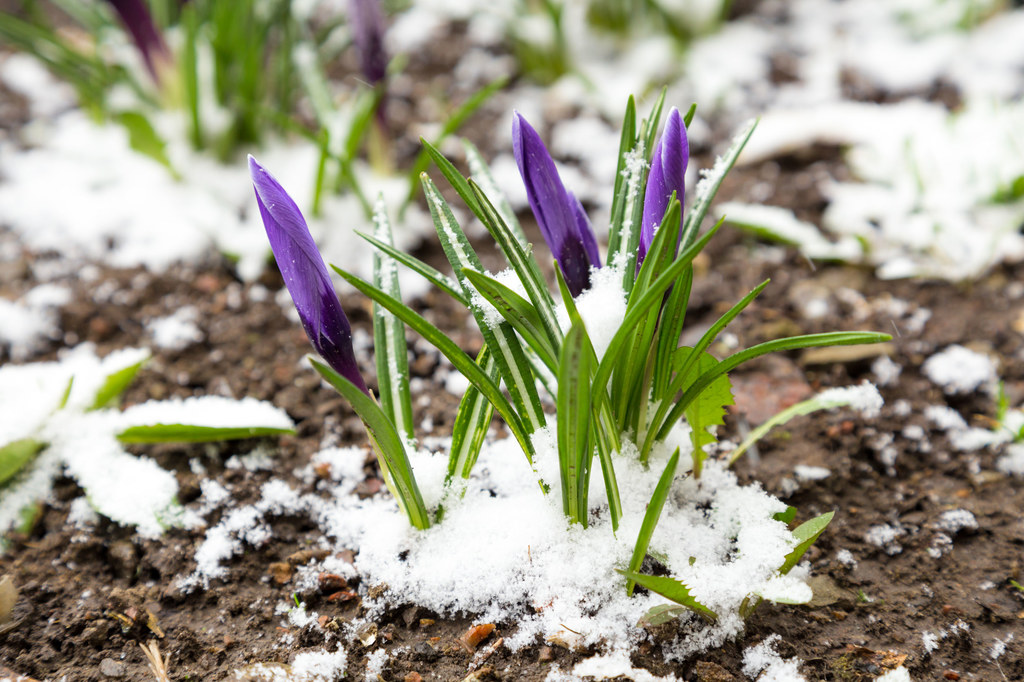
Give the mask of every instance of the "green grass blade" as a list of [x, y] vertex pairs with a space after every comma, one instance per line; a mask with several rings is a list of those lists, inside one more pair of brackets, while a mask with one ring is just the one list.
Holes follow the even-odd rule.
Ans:
[[492, 203], [475, 182], [470, 179], [469, 183], [480, 207], [483, 217], [482, 222], [498, 244], [511, 268], [515, 271], [527, 293], [528, 297], [537, 311], [549, 341], [556, 352], [561, 343], [562, 333], [554, 310], [553, 301], [536, 259], [528, 249], [524, 247], [514, 232], [509, 229]]
[[692, 610], [707, 620], [713, 622], [717, 621], [717, 614], [713, 611], [699, 602], [691, 595], [687, 586], [679, 580], [662, 576], [654, 576], [626, 571], [618, 571], [623, 575], [637, 584], [676, 603], [680, 604]]
[[543, 327], [540, 317], [533, 305], [517, 293], [500, 282], [479, 272], [466, 268], [462, 272], [480, 294], [492, 305], [523, 339], [529, 348], [534, 351], [545, 365], [553, 372], [557, 371], [556, 351], [551, 345]]
[[565, 338], [559, 359], [557, 402], [557, 436], [563, 509], [570, 522], [580, 523], [586, 528], [588, 519], [588, 491], [589, 471], [592, 458], [590, 435], [591, 402], [590, 397], [590, 354], [586, 345], [586, 333], [581, 319], [576, 316]]
[[662, 424], [655, 439], [662, 440], [667, 436], [672, 424], [682, 416], [688, 404], [702, 391], [720, 376], [727, 373], [745, 362], [769, 353], [813, 347], [879, 343], [891, 340], [891, 335], [873, 332], [832, 332], [792, 337], [765, 342], [731, 355], [724, 359], [709, 371], [704, 373], [688, 388]]
[[747, 124], [733, 140], [731, 145], [724, 155], [718, 158], [709, 174], [698, 183], [695, 200], [685, 218], [680, 242], [683, 248], [689, 245], [695, 238], [702, 222], [721, 184], [729, 170], [733, 167], [739, 155], [753, 133], [757, 123], [756, 119]]
[[[507, 78], [502, 76], [483, 87], [472, 95], [445, 121], [439, 134], [433, 141], [430, 147], [435, 149], [450, 135], [457, 131], [473, 113], [497, 92], [503, 88], [507, 82]], [[415, 197], [417, 184], [416, 180], [427, 168], [433, 156], [425, 145], [416, 158], [409, 174], [410, 192], [406, 198], [404, 206], [408, 205]]]
[[460, 289], [458, 283], [426, 263], [400, 250], [389, 244], [383, 242], [370, 235], [357, 231], [356, 234], [390, 257], [422, 276], [465, 307], [469, 307], [470, 303]]
[[484, 195], [491, 197], [496, 211], [510, 231], [514, 234], [524, 249], [528, 248], [529, 242], [517, 219], [514, 211], [495, 180], [489, 166], [478, 149], [469, 140], [463, 139], [462, 141], [471, 178], [477, 184]]
[[189, 443], [213, 442], [290, 434], [295, 433], [294, 429], [258, 426], [242, 427], [221, 427], [201, 426], [177, 423], [156, 423], [145, 425], [134, 425], [119, 432], [116, 436], [119, 441], [126, 443]]
[[[501, 376], [524, 423], [530, 433], [545, 425], [546, 421], [537, 391], [532, 369], [513, 327], [504, 321], [492, 326], [479, 306], [471, 305], [470, 309], [485, 341], [496, 359]], [[423, 173], [422, 178], [426, 198], [439, 239], [466, 298], [472, 299], [473, 288], [463, 271], [467, 268], [482, 272], [484, 268], [468, 239], [457, 222], [449, 206], [430, 179]]]
[[[88, 410], [95, 410], [116, 405], [118, 398], [128, 387], [149, 358], [148, 356], [138, 362], [122, 368], [112, 373], [105, 378], [104, 382], [98, 390]], [[69, 383], [68, 390], [69, 396], [71, 387]], [[66, 403], [66, 399], [62, 402]]]
[[608, 239], [607, 262], [611, 263], [615, 262], [623, 243], [622, 221], [625, 214], [625, 204], [626, 194], [623, 190], [623, 186], [626, 181], [627, 164], [629, 155], [636, 145], [637, 138], [636, 131], [636, 108], [634, 96], [630, 95], [628, 99], [623, 121], [618, 152], [618, 160], [615, 178]]
[[647, 161], [649, 162], [652, 156], [661, 116], [663, 110], [667, 92], [667, 86], [662, 88], [649, 116], [641, 125], [640, 138], [644, 140]]
[[[676, 448], [666, 465], [647, 506], [631, 559], [628, 568], [628, 573], [637, 573], [641, 566], [646, 555], [654, 530], [658, 523], [675, 475], [680, 453], [680, 448]], [[632, 596], [635, 584], [633, 580], [629, 579], [626, 587], [628, 596]]]
[[652, 399], [658, 402], [666, 397], [668, 387], [671, 379], [674, 359], [682, 333], [693, 280], [693, 267], [688, 267], [679, 275], [670, 292], [662, 311], [657, 334], [657, 347], [654, 361], [652, 387]]
[[423, 149], [455, 191], [471, 211], [479, 218], [480, 214], [480, 208], [474, 193], [470, 187], [468, 180], [461, 174], [451, 161], [432, 145], [424, 139], [420, 138]]
[[794, 536], [798, 542], [797, 546], [787, 555], [783, 564], [778, 571], [782, 574], [786, 574], [799, 562], [802, 557], [824, 531], [834, 517], [835, 511], [829, 511], [802, 524], [792, 531]]
[[[468, 479], [475, 464], [491, 421], [493, 406], [477, 388], [471, 385], [464, 394], [457, 410], [453, 427], [452, 445], [449, 454], [448, 470], [446, 482], [450, 482], [453, 477], [458, 476]], [[496, 362], [485, 345], [481, 350], [477, 358], [477, 365], [496, 383], [499, 378]]]
[[30, 438], [25, 438], [10, 442], [0, 448], [0, 486], [2, 486], [32, 461], [39, 452], [45, 447], [47, 443]]
[[424, 504], [401, 437], [388, 417], [373, 399], [327, 365], [311, 358], [310, 361], [323, 378], [345, 398], [362, 421], [374, 445], [382, 471], [393, 495], [413, 526], [418, 529], [425, 529], [431, 525], [430, 516]]
[[[408, 442], [415, 439], [409, 379], [408, 352], [405, 335], [405, 326], [399, 319], [375, 302], [373, 308], [373, 321], [374, 343], [381, 407], [399, 432]], [[401, 295], [395, 261], [378, 252], [374, 254], [374, 285], [397, 300], [401, 300]], [[392, 244], [392, 230], [381, 195], [375, 207], [374, 221], [376, 238], [383, 243]]]
[[520, 418], [496, 384], [465, 352], [433, 325], [406, 305], [347, 272], [331, 265], [335, 272], [363, 294], [375, 301], [394, 314], [412, 329], [441, 352], [453, 365], [462, 374], [485, 395], [504, 420], [507, 426], [519, 443], [532, 467], [534, 450], [528, 434]]

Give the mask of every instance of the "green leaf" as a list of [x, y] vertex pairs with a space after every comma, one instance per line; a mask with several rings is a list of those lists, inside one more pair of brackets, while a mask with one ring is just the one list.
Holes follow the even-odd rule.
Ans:
[[0, 486], [4, 485], [33, 460], [38, 453], [45, 447], [47, 443], [30, 438], [24, 438], [8, 443], [0, 448]]
[[564, 512], [571, 522], [580, 523], [586, 528], [588, 519], [589, 474], [593, 453], [590, 437], [591, 401], [590, 390], [590, 368], [591, 356], [587, 346], [589, 341], [582, 320], [576, 316], [566, 336], [560, 353], [557, 398], [557, 435], [560, 477]]
[[686, 607], [674, 604], [660, 604], [648, 610], [637, 623], [637, 627], [651, 627], [661, 625], [673, 621], [687, 611]]
[[294, 429], [264, 427], [256, 425], [248, 427], [219, 427], [203, 426], [175, 423], [168, 424], [156, 423], [156, 424], [131, 426], [118, 433], [116, 437], [119, 441], [127, 443], [209, 442], [243, 439], [295, 433]]
[[375, 450], [388, 487], [413, 526], [418, 529], [426, 529], [431, 525], [430, 516], [425, 506], [401, 438], [389, 418], [373, 399], [327, 365], [311, 358], [311, 362], [320, 375], [345, 398], [363, 422]]
[[[107, 376], [103, 384], [97, 392], [92, 403], [88, 409], [95, 410], [116, 405], [118, 399], [131, 383], [149, 358], [147, 357], [138, 362], [122, 368]], [[69, 382], [67, 394], [69, 395], [71, 386]]]
[[636, 109], [634, 96], [630, 95], [628, 99], [623, 121], [618, 152], [618, 159], [613, 192], [613, 200], [608, 238], [607, 263], [614, 263], [624, 243], [622, 240], [625, 235], [628, 244], [630, 234], [623, 232], [623, 217], [625, 213], [624, 208], [627, 195], [623, 188], [626, 178], [626, 173], [629, 153], [634, 149], [637, 140], [636, 133]]
[[[646, 556], [652, 535], [658, 523], [675, 475], [680, 453], [678, 446], [668, 461], [649, 501], [628, 568], [629, 572], [633, 573], [638, 572]], [[628, 579], [626, 588], [628, 596], [632, 596], [635, 582]]]
[[331, 267], [345, 280], [366, 296], [379, 303], [402, 320], [407, 325], [440, 351], [454, 366], [462, 374], [485, 395], [502, 417], [512, 433], [519, 443], [532, 467], [534, 451], [532, 444], [521, 420], [509, 401], [504, 397], [496, 384], [465, 352], [433, 325], [406, 305], [347, 272], [332, 265]]
[[680, 243], [684, 249], [695, 239], [701, 224], [723, 180], [734, 164], [756, 128], [757, 121], [753, 120], [734, 137], [731, 145], [724, 155], [717, 159], [709, 175], [705, 176], [697, 185], [696, 198], [685, 218]]
[[[693, 445], [693, 470], [695, 478], [700, 478], [703, 462], [707, 456], [703, 447], [718, 440], [708, 431], [710, 427], [724, 425], [725, 407], [734, 404], [734, 400], [728, 375], [722, 374], [693, 399], [686, 409], [685, 414], [691, 429], [691, 437]], [[703, 353], [695, 369], [695, 376], [711, 370], [719, 362], [709, 354]]]
[[[546, 421], [537, 391], [532, 369], [513, 327], [505, 322], [492, 326], [479, 306], [471, 304], [470, 308], [486, 344], [494, 355], [501, 376], [526, 429], [531, 433], [544, 426]], [[425, 194], [439, 239], [467, 299], [472, 299], [473, 289], [464, 272], [465, 267], [482, 272], [483, 266], [468, 239], [457, 222], [449, 206], [430, 179], [423, 173], [422, 178]]]
[[796, 507], [788, 506], [785, 511], [774, 514], [772, 518], [777, 521], [780, 521], [787, 524], [791, 523], [795, 519], [797, 512]]
[[533, 305], [514, 291], [495, 279], [466, 267], [462, 272], [476, 289], [502, 316], [519, 334], [530, 349], [534, 351], [545, 365], [553, 372], [557, 371], [557, 362], [555, 358], [555, 350], [551, 345], [543, 327], [543, 323]]
[[450, 296], [457, 302], [468, 308], [470, 304], [459, 288], [458, 283], [426, 263], [370, 235], [355, 230], [355, 233], [384, 253], [422, 276]]
[[[475, 386], [471, 385], [464, 394], [456, 413], [452, 433], [452, 442], [449, 458], [446, 483], [456, 476], [468, 479], [477, 459], [492, 418], [493, 406]], [[477, 358], [477, 364], [496, 384], [499, 379], [497, 365], [485, 344]]]
[[137, 112], [123, 112], [117, 116], [119, 123], [127, 130], [129, 137], [129, 143], [132, 149], [153, 159], [167, 168], [176, 179], [181, 177], [175, 169], [165, 151], [165, 143], [145, 116]]
[[717, 614], [713, 611], [699, 602], [690, 594], [688, 586], [676, 579], [660, 576], [654, 576], [628, 571], [617, 571], [639, 585], [674, 602], [692, 610], [710, 622], [717, 622]]
[[[415, 438], [409, 380], [408, 354], [404, 323], [375, 302], [373, 308], [373, 324], [378, 384], [382, 409], [400, 434], [409, 441]], [[379, 253], [374, 253], [374, 285], [399, 301], [401, 296], [395, 261]], [[385, 243], [392, 244], [392, 230], [381, 195], [375, 207], [374, 222], [377, 239]]]
[[802, 524], [792, 531], [793, 535], [798, 543], [794, 549], [786, 555], [784, 563], [779, 569], [779, 574], [786, 574], [794, 567], [827, 527], [833, 518], [835, 513], [833, 510], [812, 519]]
[[524, 248], [528, 248], [529, 241], [522, 229], [511, 206], [495, 180], [489, 166], [478, 149], [467, 139], [462, 140], [470, 175], [476, 185], [478, 185], [483, 195], [491, 197], [495, 209], [501, 220], [516, 237], [519, 242]]

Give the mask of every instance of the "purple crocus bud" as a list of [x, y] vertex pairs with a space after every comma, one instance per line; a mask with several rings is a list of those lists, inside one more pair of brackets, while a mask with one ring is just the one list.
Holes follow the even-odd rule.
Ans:
[[344, 313], [323, 260], [310, 233], [305, 220], [298, 207], [275, 178], [250, 155], [247, 159], [258, 205], [274, 256], [305, 330], [315, 349], [332, 368], [366, 393], [370, 394], [358, 370], [353, 351], [350, 325]]
[[354, 41], [359, 55], [361, 72], [370, 84], [375, 85], [383, 80], [386, 74], [388, 59], [384, 46], [385, 24], [378, 0], [350, 0], [350, 23]]
[[[683, 203], [685, 190], [685, 174], [688, 163], [689, 153], [686, 130], [682, 116], [674, 106], [669, 113], [660, 139], [654, 151], [646, 188], [637, 263], [638, 269], [644, 259], [663, 218], [673, 192], [675, 192], [678, 200]], [[682, 230], [682, 221], [677, 229]], [[678, 237], [675, 249], [678, 249]]]
[[595, 235], [580, 202], [565, 189], [552, 159], [539, 135], [519, 113], [515, 111], [513, 119], [513, 152], [524, 183], [529, 203], [544, 238], [559, 264], [570, 292], [575, 297], [590, 286], [590, 268], [601, 266]]
[[147, 68], [150, 72], [155, 82], [160, 83], [158, 63], [169, 61], [170, 56], [162, 35], [156, 26], [144, 0], [107, 0], [131, 35], [142, 56]]

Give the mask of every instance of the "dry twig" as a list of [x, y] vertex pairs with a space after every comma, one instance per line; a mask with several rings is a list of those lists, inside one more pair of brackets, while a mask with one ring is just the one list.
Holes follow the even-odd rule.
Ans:
[[157, 682], [170, 682], [170, 679], [167, 668], [169, 663], [169, 655], [166, 657], [162, 657], [156, 640], [150, 640], [148, 646], [141, 643], [139, 643], [149, 663], [149, 667]]

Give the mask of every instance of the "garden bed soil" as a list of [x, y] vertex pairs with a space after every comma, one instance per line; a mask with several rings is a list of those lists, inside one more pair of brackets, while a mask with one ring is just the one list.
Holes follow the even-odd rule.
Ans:
[[[801, 519], [836, 509], [836, 519], [809, 553], [816, 595], [812, 606], [762, 606], [752, 617], [743, 638], [680, 664], [666, 665], [659, 643], [672, 636], [673, 625], [660, 626], [633, 654], [634, 665], [689, 680], [742, 680], [742, 650], [779, 632], [778, 653], [802, 658], [804, 675], [813, 680], [868, 680], [902, 663], [916, 679], [1012, 680], [1024, 678], [1024, 657], [1012, 643], [998, 660], [990, 656], [994, 643], [1022, 630], [1024, 595], [1009, 582], [1019, 578], [1024, 536], [1022, 482], [996, 473], [993, 453], [958, 453], [923, 418], [924, 407], [953, 401], [919, 372], [925, 357], [956, 342], [997, 356], [1011, 405], [1024, 401], [1024, 370], [1020, 358], [1024, 298], [1013, 298], [1024, 267], [1003, 267], [975, 284], [879, 281], [860, 268], [812, 265], [790, 251], [765, 259], [763, 250], [728, 230], [699, 262], [689, 326], [697, 330], [766, 276], [774, 282], [731, 328], [741, 347], [783, 334], [858, 328], [894, 332], [892, 344], [860, 354], [815, 359], [798, 353], [763, 360], [734, 374], [738, 403], [724, 428], [726, 437], [816, 390], [871, 379], [872, 358], [883, 351], [904, 369], [897, 383], [882, 389], [887, 405], [878, 419], [868, 420], [841, 412], [798, 418], [759, 443], [759, 460], [747, 459], [737, 466], [742, 478], [758, 482], [799, 509]], [[11, 620], [0, 633], [0, 676], [18, 674], [41, 680], [150, 679], [141, 644], [154, 640], [169, 659], [170, 680], [227, 680], [253, 662], [288, 661], [298, 651], [333, 647], [333, 631], [362, 612], [359, 599], [332, 603], [322, 594], [304, 594], [308, 606], [325, 616], [321, 625], [285, 633], [274, 606], [293, 597], [289, 574], [318, 544], [317, 530], [306, 518], [274, 517], [272, 541], [228, 562], [229, 576], [205, 590], [182, 595], [175, 582], [192, 571], [202, 531], [171, 530], [158, 540], [143, 540], [130, 530], [102, 521], [91, 533], [68, 523], [69, 503], [83, 493], [72, 480], [63, 479], [33, 529], [0, 558], [0, 574], [10, 576], [20, 595]], [[309, 348], [300, 326], [288, 320], [272, 297], [249, 296], [253, 288], [237, 282], [227, 264], [216, 261], [199, 268], [181, 267], [163, 275], [103, 269], [97, 282], [72, 282], [76, 296], [60, 312], [65, 338], [34, 359], [52, 359], [60, 346], [93, 341], [100, 352], [148, 343], [142, 323], [186, 305], [196, 305], [205, 340], [180, 351], [158, 350], [123, 398], [126, 406], [152, 398], [213, 394], [260, 397], [286, 409], [298, 425], [297, 435], [283, 438], [273, 472], [224, 467], [230, 454], [251, 450], [251, 441], [213, 446], [136, 446], [177, 475], [185, 505], [199, 497], [198, 477], [188, 463], [198, 458], [209, 476], [231, 487], [237, 504], [258, 500], [260, 486], [274, 476], [307, 493], [312, 488], [291, 474], [326, 443], [363, 444], [362, 427], [344, 402], [299, 362]], [[348, 642], [348, 679], [363, 679], [368, 654], [380, 648], [393, 650], [381, 680], [544, 679], [554, 664], [565, 670], [592, 653], [540, 642], [514, 653], [493, 644], [517, 627], [502, 621], [474, 654], [459, 639], [473, 623], [473, 613], [449, 619], [408, 604], [377, 619], [373, 643]], [[433, 381], [424, 401], [415, 399], [417, 423], [430, 416], [437, 434], [449, 433], [457, 398]], [[430, 294], [415, 306], [474, 351], [464, 314], [439, 295]], [[942, 511], [968, 509], [978, 521], [978, 529], [957, 533], [948, 552], [930, 556]], [[4, 295], [16, 295], [32, 285], [28, 260], [48, 256], [25, 253], [25, 263], [5, 266]], [[983, 423], [995, 413], [992, 397], [975, 393], [950, 403]], [[871, 528], [883, 524], [901, 527], [900, 552], [892, 555], [865, 539]], [[439, 363], [436, 355], [417, 342], [411, 372], [430, 382]], [[808, 322], [799, 312], [803, 298], [823, 292], [830, 303], [829, 314]], [[355, 328], [369, 333], [368, 304], [352, 296], [342, 296]], [[825, 466], [830, 476], [793, 486], [795, 465]], [[362, 493], [381, 494], [380, 472], [368, 456]], [[117, 303], [94, 303], [93, 290], [112, 286], [124, 294]], [[881, 461], [873, 444], [892, 433], [896, 455]], [[900, 435], [909, 424], [924, 427], [930, 448]], [[919, 333], [906, 322], [919, 307], [933, 314]], [[840, 293], [846, 287], [866, 300], [860, 310]], [[280, 289], [279, 275], [268, 272], [258, 286]], [[836, 558], [841, 549], [851, 553], [855, 567]], [[937, 639], [934, 651], [926, 648], [926, 632]], [[420, 254], [437, 263], [438, 252]]]

